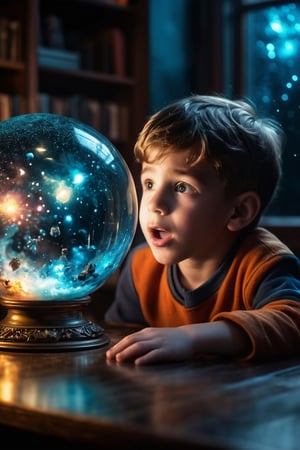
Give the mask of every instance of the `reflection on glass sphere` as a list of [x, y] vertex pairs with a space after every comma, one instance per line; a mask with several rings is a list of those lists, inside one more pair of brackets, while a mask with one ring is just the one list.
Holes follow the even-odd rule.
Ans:
[[137, 197], [131, 173], [122, 157], [108, 139], [89, 126], [68, 117], [51, 114], [36, 113], [17, 116], [0, 123], [0, 299], [60, 300], [77, 299], [87, 296], [99, 288], [120, 265], [132, 243], [137, 223]]

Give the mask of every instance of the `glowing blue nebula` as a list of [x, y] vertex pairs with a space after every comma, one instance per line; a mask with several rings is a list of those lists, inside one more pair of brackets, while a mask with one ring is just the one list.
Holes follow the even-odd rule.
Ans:
[[120, 265], [127, 253], [134, 237], [137, 221], [137, 198], [132, 176], [122, 156], [106, 138], [94, 129], [71, 118], [52, 114], [35, 113], [18, 116], [0, 123], [0, 297], [5, 299], [60, 300], [83, 298], [99, 288]]

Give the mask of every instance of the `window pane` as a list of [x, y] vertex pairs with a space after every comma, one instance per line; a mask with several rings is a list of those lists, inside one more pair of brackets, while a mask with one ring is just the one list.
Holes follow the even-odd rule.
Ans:
[[287, 141], [283, 161], [284, 174], [279, 194], [270, 207], [268, 211], [270, 215], [300, 216], [300, 57], [300, 5], [295, 3], [289, 3], [275, 7], [266, 7], [262, 9], [250, 10], [246, 13], [245, 30], [245, 43], [246, 47], [244, 65], [245, 69], [245, 95], [253, 100], [261, 114], [273, 117], [281, 123], [287, 135]]

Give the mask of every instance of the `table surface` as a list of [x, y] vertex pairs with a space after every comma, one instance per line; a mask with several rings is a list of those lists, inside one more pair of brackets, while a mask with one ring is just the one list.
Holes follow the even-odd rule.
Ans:
[[182, 450], [195, 448], [252, 450], [298, 450], [300, 445], [300, 358], [260, 363], [241, 363], [222, 360], [199, 360], [188, 362], [137, 367], [131, 364], [121, 365], [106, 362], [105, 353], [108, 347], [132, 330], [125, 327], [109, 327], [104, 325], [105, 334], [110, 338], [110, 344], [99, 348], [70, 351], [46, 352], [2, 351], [0, 355], [0, 424], [59, 439], [88, 448], [112, 449], [117, 448], [162, 449], [171, 444]]

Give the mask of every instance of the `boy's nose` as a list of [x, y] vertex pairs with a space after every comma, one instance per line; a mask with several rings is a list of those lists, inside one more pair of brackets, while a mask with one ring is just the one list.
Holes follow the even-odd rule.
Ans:
[[166, 192], [160, 191], [155, 191], [149, 200], [148, 205], [148, 207], [151, 212], [155, 212], [161, 214], [159, 215], [163, 215], [168, 214], [169, 210], [169, 204]]

